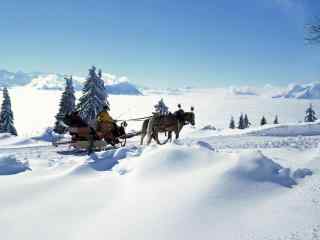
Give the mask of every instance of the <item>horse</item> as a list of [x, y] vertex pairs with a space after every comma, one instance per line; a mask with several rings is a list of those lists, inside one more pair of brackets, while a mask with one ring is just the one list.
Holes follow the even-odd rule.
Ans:
[[[150, 118], [144, 121], [142, 125], [141, 135], [141, 139], [140, 144], [143, 145], [143, 142], [146, 135], [148, 136], [147, 144], [150, 145], [152, 138], [160, 145], [167, 143], [169, 140], [172, 141], [172, 132], [174, 132], [177, 140], [184, 125], [191, 124], [193, 127], [195, 124], [195, 116], [193, 107], [190, 112], [185, 112], [178, 114], [172, 114], [161, 116], [157, 114]], [[164, 143], [160, 143], [159, 136], [158, 138], [158, 133], [164, 133], [168, 133], [168, 138]]]

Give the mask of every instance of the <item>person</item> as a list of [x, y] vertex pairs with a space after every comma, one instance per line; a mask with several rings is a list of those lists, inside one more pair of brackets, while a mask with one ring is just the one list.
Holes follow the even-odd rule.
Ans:
[[97, 132], [102, 134], [103, 138], [106, 140], [112, 140], [112, 139], [114, 136], [116, 128], [116, 121], [111, 117], [109, 113], [110, 109], [108, 105], [106, 105], [102, 108], [104, 109], [98, 114], [97, 119]]
[[178, 109], [179, 110], [175, 111], [174, 115], [178, 118], [177, 119], [181, 121], [182, 120], [183, 120], [184, 111], [181, 106], [181, 104], [178, 104]]

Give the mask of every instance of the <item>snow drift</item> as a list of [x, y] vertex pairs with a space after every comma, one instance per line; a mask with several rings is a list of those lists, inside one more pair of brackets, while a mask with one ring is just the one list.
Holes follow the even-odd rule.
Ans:
[[0, 175], [10, 175], [15, 174], [26, 171], [27, 170], [31, 170], [27, 161], [23, 162], [16, 159], [15, 155], [0, 155]]
[[320, 123], [318, 120], [317, 122], [311, 123], [286, 124], [272, 125], [267, 125], [257, 129], [251, 129], [247, 131], [249, 135], [270, 136], [277, 136], [281, 137], [294, 136], [311, 136], [320, 135]]

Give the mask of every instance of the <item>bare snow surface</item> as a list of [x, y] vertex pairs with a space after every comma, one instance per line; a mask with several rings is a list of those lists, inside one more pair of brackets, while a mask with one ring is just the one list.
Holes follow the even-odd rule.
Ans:
[[[184, 129], [180, 140], [164, 146], [151, 145], [147, 146], [138, 146], [139, 138], [130, 139], [127, 147], [89, 155], [74, 152], [63, 146], [55, 148], [50, 145], [50, 139], [54, 138], [49, 129], [43, 128], [50, 121], [55, 108], [51, 106], [46, 109], [48, 119], [40, 115], [38, 122], [42, 126], [34, 126], [30, 123], [24, 123], [25, 133], [19, 138], [0, 133], [0, 218], [1, 240], [21, 239], [26, 240], [54, 239], [79, 240], [83, 239], [150, 240], [191, 240], [195, 239], [264, 240], [315, 240], [320, 239], [320, 142], [319, 123], [309, 124], [286, 124], [275, 126], [256, 127], [245, 131], [216, 130], [213, 128], [202, 130], [204, 125], [219, 123], [222, 119], [209, 112], [209, 108], [222, 109], [222, 105], [213, 107], [199, 101], [193, 103], [196, 108], [198, 127], [194, 129], [189, 127]], [[127, 107], [132, 108], [146, 101], [158, 100], [159, 96], [135, 96], [135, 102], [122, 107], [118, 100], [123, 97], [123, 101], [134, 98], [121, 96], [113, 98], [117, 111], [112, 114], [121, 116], [121, 110]], [[297, 103], [283, 99], [273, 100], [280, 110], [281, 101], [286, 108], [285, 119], [291, 119], [293, 113], [290, 106]], [[255, 96], [239, 96], [239, 102], [241, 107], [248, 103], [267, 101]], [[191, 103], [187, 93], [169, 99], [172, 106], [179, 101]], [[151, 112], [153, 101], [141, 108], [142, 114]], [[19, 108], [22, 98], [13, 100], [19, 106], [15, 111], [20, 117], [25, 110]], [[137, 109], [131, 115], [129, 109], [124, 117], [137, 116]], [[52, 91], [48, 96], [48, 103], [53, 102]], [[231, 108], [227, 100], [225, 107], [231, 112]], [[201, 100], [211, 99], [207, 94]], [[24, 122], [19, 122], [18, 126], [23, 127]], [[36, 102], [36, 95], [30, 100]], [[268, 104], [264, 109], [272, 109]]]

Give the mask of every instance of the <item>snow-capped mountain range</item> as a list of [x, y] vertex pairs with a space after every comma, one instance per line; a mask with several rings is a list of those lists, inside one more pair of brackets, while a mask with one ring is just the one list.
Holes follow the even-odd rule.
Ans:
[[281, 98], [279, 97], [287, 98], [306, 99], [320, 99], [320, 82], [313, 82], [315, 83], [303, 84], [293, 84], [289, 85], [287, 90], [286, 90], [282, 93], [278, 95], [275, 95], [274, 98]]
[[[7, 87], [20, 86], [24, 86], [33, 88], [41, 90], [63, 90], [65, 86], [65, 75], [58, 73], [25, 73], [20, 71], [18, 72], [11, 72], [4, 70], [0, 70], [0, 87], [7, 86]], [[103, 78], [105, 82], [106, 89], [109, 94], [124, 95], [140, 95], [142, 94], [138, 89], [133, 83], [129, 82], [128, 78], [124, 76], [118, 77], [114, 75], [107, 73], [103, 73]], [[73, 76], [73, 82], [75, 90], [80, 91], [82, 87], [86, 77], [78, 76]]]

